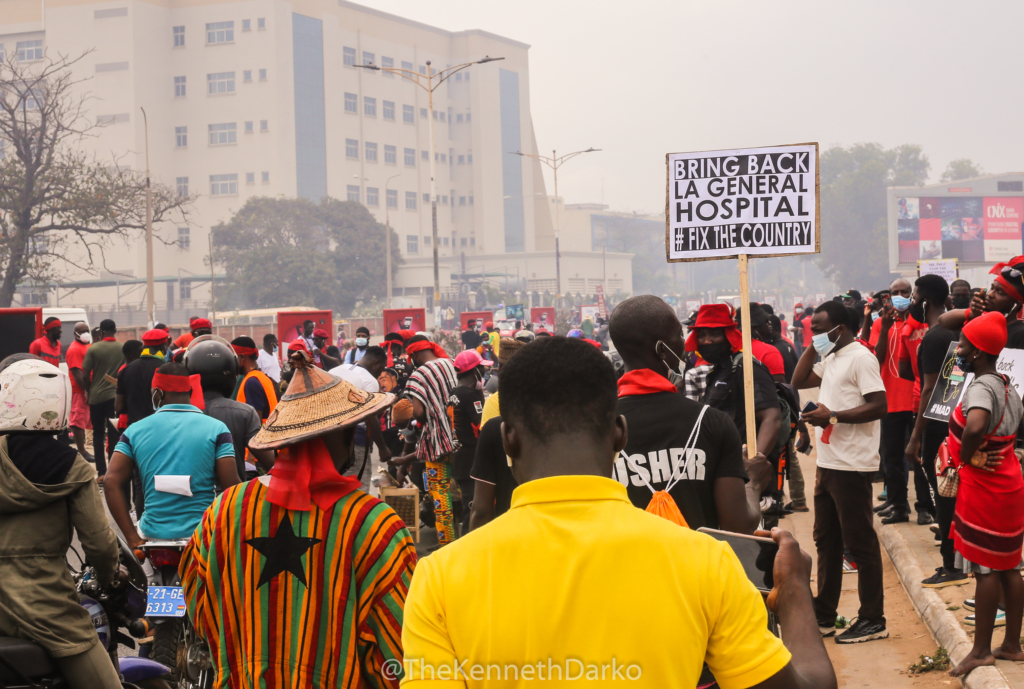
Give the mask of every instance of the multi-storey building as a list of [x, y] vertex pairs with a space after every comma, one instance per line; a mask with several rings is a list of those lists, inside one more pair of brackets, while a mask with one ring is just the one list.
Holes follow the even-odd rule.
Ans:
[[[160, 0], [0, 0], [0, 51], [15, 51], [29, 59], [58, 54], [85, 55], [74, 67], [91, 96], [89, 116], [106, 125], [88, 144], [100, 157], [122, 156], [120, 163], [144, 170], [147, 140], [141, 109], [147, 113], [150, 168], [154, 180], [198, 196], [188, 226], [157, 225], [155, 253], [158, 310], [191, 299], [206, 300], [209, 294], [208, 235], [211, 227], [230, 218], [251, 196], [331, 197], [362, 202], [382, 223], [386, 217], [397, 233], [405, 264], [395, 272], [395, 293], [405, 304], [431, 306], [433, 285], [430, 186], [430, 126], [434, 126], [441, 292], [458, 290], [463, 259], [482, 268], [480, 275], [513, 275], [508, 263], [527, 263], [540, 281], [554, 279], [553, 229], [539, 163], [510, 153], [536, 151], [529, 96], [528, 45], [480, 30], [450, 32], [341, 0], [242, 0], [235, 2]], [[64, 283], [80, 288], [48, 297], [67, 305], [143, 301], [145, 270], [144, 241], [111, 247], [104, 266], [88, 271], [67, 267]], [[505, 59], [464, 69], [435, 90], [432, 111], [425, 90], [401, 76], [358, 68], [361, 63], [403, 69], [422, 75], [486, 56]]]

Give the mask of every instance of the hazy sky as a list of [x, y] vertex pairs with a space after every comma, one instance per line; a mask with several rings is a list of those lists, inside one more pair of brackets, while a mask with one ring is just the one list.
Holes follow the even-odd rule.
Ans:
[[817, 141], [822, 148], [864, 142], [921, 144], [931, 161], [931, 181], [936, 181], [950, 159], [969, 157], [991, 174], [1024, 169], [1024, 141], [1019, 124], [1024, 118], [1024, 84], [1020, 74], [1024, 2], [1009, 0], [974, 2], [879, 0], [780, 0], [628, 0], [373, 0], [365, 5], [451, 30], [482, 29], [530, 44], [530, 78], [533, 119], [540, 151], [602, 148], [567, 164], [560, 173], [560, 189], [568, 204], [602, 200], [616, 210], [663, 212], [665, 201], [665, 153]]

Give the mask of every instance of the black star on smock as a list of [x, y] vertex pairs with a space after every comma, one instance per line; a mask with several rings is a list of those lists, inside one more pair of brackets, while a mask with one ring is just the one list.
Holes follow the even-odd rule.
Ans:
[[303, 554], [322, 540], [317, 538], [297, 537], [294, 533], [289, 516], [286, 512], [274, 536], [252, 538], [245, 543], [266, 557], [266, 562], [262, 570], [257, 588], [261, 587], [282, 572], [288, 571], [301, 581], [304, 586], [308, 586], [302, 561]]

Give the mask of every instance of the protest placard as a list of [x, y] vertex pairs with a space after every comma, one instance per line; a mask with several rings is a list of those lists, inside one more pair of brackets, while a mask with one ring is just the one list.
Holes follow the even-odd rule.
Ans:
[[[960, 402], [967, 387], [973, 380], [974, 374], [962, 370], [956, 363], [955, 352], [959, 343], [953, 342], [949, 346], [924, 415], [926, 419], [947, 422], [952, 412]], [[1014, 349], [1004, 349], [996, 361], [997, 372], [1006, 377], [1019, 396], [1024, 397], [1024, 350]]]
[[950, 284], [958, 278], [958, 259], [952, 258], [950, 259], [940, 259], [920, 260], [917, 262], [918, 266], [918, 277], [933, 274], [941, 276]]

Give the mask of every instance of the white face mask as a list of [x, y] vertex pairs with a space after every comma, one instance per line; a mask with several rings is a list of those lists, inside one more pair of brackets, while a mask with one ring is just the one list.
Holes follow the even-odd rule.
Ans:
[[664, 346], [669, 353], [676, 359], [678, 363], [676, 369], [674, 369], [666, 362], [664, 362], [670, 374], [674, 374], [681, 377], [683, 369], [685, 368], [685, 362], [666, 344], [660, 340], [656, 344], [656, 353], [658, 353], [659, 346]]
[[364, 337], [356, 337], [355, 342], [356, 346], [361, 348], [366, 347], [368, 343], [368, 339]]
[[87, 331], [87, 332], [82, 333], [77, 336], [79, 341], [86, 344], [90, 344], [92, 341], [92, 337], [91, 333]]

